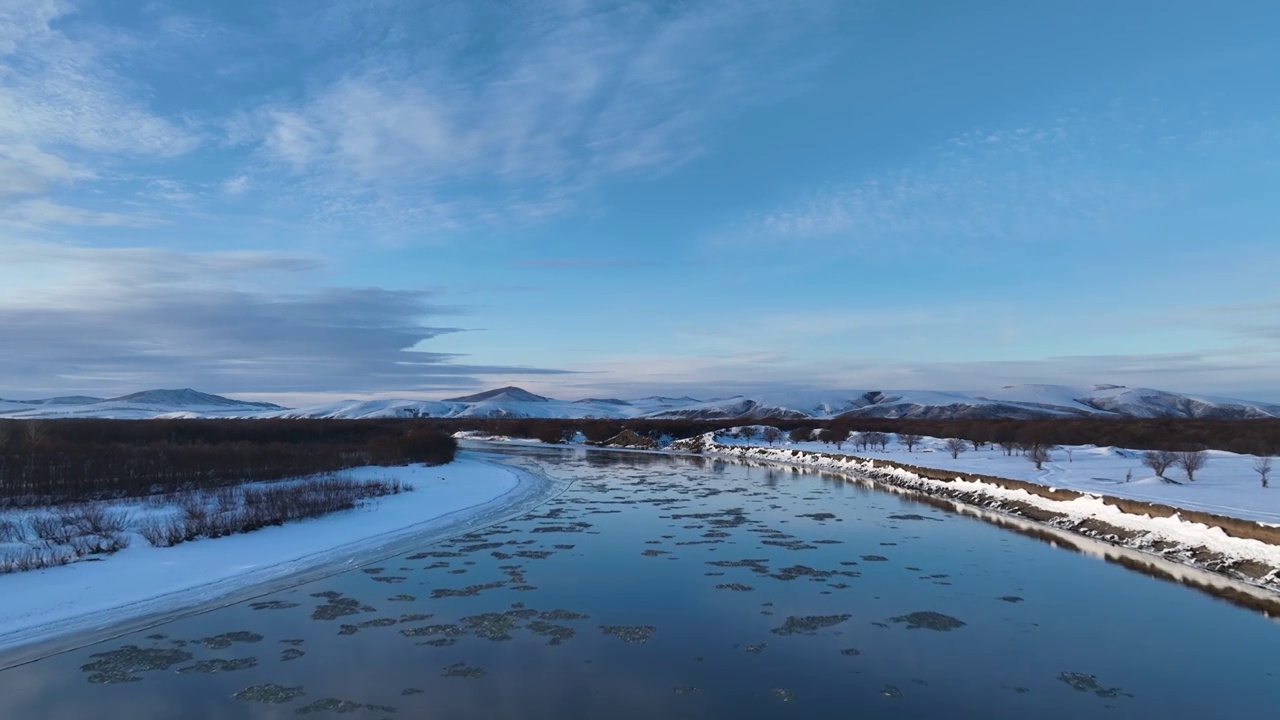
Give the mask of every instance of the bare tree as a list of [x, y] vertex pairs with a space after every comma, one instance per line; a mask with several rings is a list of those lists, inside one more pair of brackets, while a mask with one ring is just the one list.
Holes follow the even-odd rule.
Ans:
[[1167, 480], [1164, 475], [1168, 468], [1174, 465], [1177, 459], [1176, 454], [1169, 451], [1157, 450], [1159, 451], [1147, 451], [1142, 454], [1142, 464], [1154, 471], [1159, 478]]
[[1073, 463], [1073, 451], [1074, 449], [1068, 446], [1069, 447], [1063, 448], [1068, 456], [1069, 463]]
[[986, 444], [983, 440], [969, 440], [971, 444], [974, 451], [980, 450]]
[[747, 425], [738, 429], [738, 436], [748, 443], [756, 434], [756, 427]]
[[771, 446], [781, 438], [781, 432], [778, 428], [770, 426], [765, 428], [762, 433], [762, 438]]
[[1177, 453], [1176, 465], [1182, 469], [1185, 473], [1189, 482], [1193, 482], [1195, 473], [1206, 465], [1209, 459], [1208, 454], [1204, 449], [1188, 449]]
[[1019, 448], [1018, 443], [1011, 441], [1003, 441], [998, 443], [999, 447], [1003, 450], [1006, 456], [1012, 456], [1013, 452]]
[[897, 436], [899, 442], [907, 448], [908, 452], [912, 452], [915, 446], [920, 443], [922, 439], [922, 435], [903, 433], [899, 433]]
[[956, 459], [960, 453], [964, 452], [967, 448], [967, 444], [963, 439], [955, 438], [950, 438], [946, 440], [945, 445], [946, 449], [950, 452], [952, 458]]
[[791, 442], [796, 443], [805, 442], [812, 439], [813, 429], [800, 427], [792, 429], [789, 433], [789, 438]]
[[1027, 451], [1026, 456], [1035, 466], [1036, 470], [1041, 470], [1044, 463], [1050, 460], [1052, 447], [1044, 444], [1036, 443], [1031, 445]]
[[1272, 458], [1264, 456], [1256, 459], [1251, 468], [1260, 475], [1261, 483], [1263, 488], [1267, 488], [1269, 484], [1269, 477], [1272, 467]]
[[832, 437], [832, 441], [836, 446], [838, 450], [842, 450], [843, 445], [848, 439], [848, 433], [844, 431], [828, 430]]

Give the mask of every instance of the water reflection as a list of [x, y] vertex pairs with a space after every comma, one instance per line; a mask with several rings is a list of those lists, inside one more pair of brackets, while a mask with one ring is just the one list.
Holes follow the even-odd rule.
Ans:
[[[1280, 701], [1278, 628], [1253, 613], [994, 526], [903, 495], [879, 492], [828, 474], [641, 453], [604, 453], [562, 448], [518, 449], [505, 453], [541, 461], [549, 473], [574, 482], [568, 491], [530, 514], [354, 571], [0, 673], [0, 688], [14, 717], [279, 718], [296, 716], [557, 718], [590, 717], [895, 717], [1077, 718], [1109, 713], [1117, 717], [1201, 717], [1265, 713]], [[1184, 657], [1187, 646], [1196, 648], [1195, 662], [1153, 663], [1152, 657]]]

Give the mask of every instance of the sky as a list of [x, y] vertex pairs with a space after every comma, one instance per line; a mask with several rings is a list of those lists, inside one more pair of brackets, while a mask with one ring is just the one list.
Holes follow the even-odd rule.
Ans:
[[981, 389], [1016, 383], [1112, 383], [1280, 402], [1280, 4], [1272, 2], [968, 2], [713, 0], [670, 2], [342, 0], [3, 0], [0, 4], [0, 398], [117, 394], [155, 387], [186, 387], [285, 404], [345, 397], [445, 397], [510, 383], [559, 397], [715, 394], [787, 389]]

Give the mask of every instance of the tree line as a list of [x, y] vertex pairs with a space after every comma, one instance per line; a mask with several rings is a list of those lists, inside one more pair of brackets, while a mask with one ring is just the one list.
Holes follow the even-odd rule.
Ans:
[[789, 436], [812, 437], [813, 431], [829, 431], [833, 437], [847, 437], [856, 432], [856, 442], [893, 432], [903, 444], [918, 442], [920, 437], [952, 438], [1004, 447], [1009, 452], [1020, 447], [1093, 444], [1143, 450], [1168, 450], [1209, 449], [1266, 456], [1280, 455], [1280, 419], [1225, 420], [1125, 418], [1084, 418], [1031, 420], [995, 419], [933, 420], [858, 418], [837, 418], [825, 420], [780, 418], [693, 420], [615, 419], [522, 419], [460, 418], [427, 420], [446, 433], [463, 430], [552, 442], [565, 442], [580, 432], [588, 442], [604, 442], [626, 429], [646, 437], [680, 439], [741, 425], [768, 425]]
[[687, 438], [733, 426], [759, 425], [777, 428], [771, 440], [824, 439], [838, 444], [855, 443], [863, 449], [885, 445], [891, 432], [909, 449], [923, 437], [953, 438], [976, 445], [995, 443], [1011, 454], [1017, 448], [1035, 461], [1043, 447], [1092, 444], [1154, 451], [1189, 452], [1211, 449], [1264, 456], [1280, 455], [1280, 420], [1105, 419], [1097, 418], [1038, 420], [914, 420], [863, 418], [807, 419], [526, 419], [498, 418], [408, 419], [395, 418], [376, 420], [170, 420], [124, 421], [79, 419], [26, 421], [0, 420], [0, 506], [26, 503], [43, 504], [131, 496], [303, 476], [360, 466], [450, 462], [456, 448], [452, 432], [473, 431], [559, 443], [581, 437], [588, 442], [604, 443], [626, 430], [654, 440]]
[[457, 442], [433, 424], [414, 420], [165, 420], [127, 421], [78, 419], [74, 420], [0, 421], [0, 505], [41, 505], [147, 495], [307, 476], [369, 465], [442, 464], [453, 460]]

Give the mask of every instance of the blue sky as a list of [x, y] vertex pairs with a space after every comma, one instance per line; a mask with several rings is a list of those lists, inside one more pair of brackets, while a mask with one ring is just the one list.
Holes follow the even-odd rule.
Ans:
[[661, 393], [718, 394], [764, 388], [981, 388], [1019, 382], [1119, 383], [1280, 401], [1280, 44], [1280, 6], [1270, 2], [802, 2], [270, 2], [7, 0], [0, 9], [0, 397], [116, 392], [177, 385], [289, 403], [332, 396], [444, 396], [509, 382], [564, 397]]

